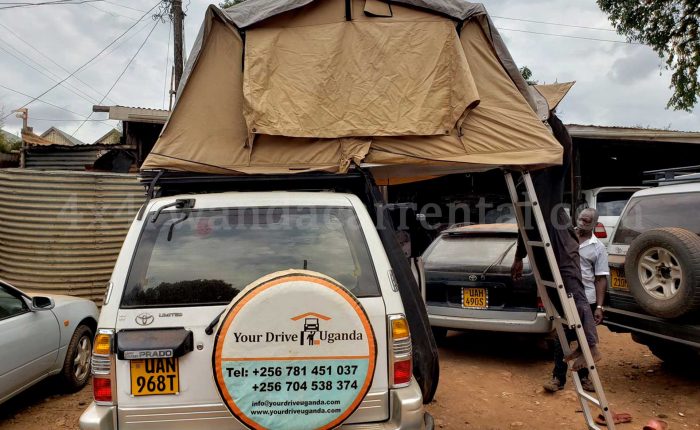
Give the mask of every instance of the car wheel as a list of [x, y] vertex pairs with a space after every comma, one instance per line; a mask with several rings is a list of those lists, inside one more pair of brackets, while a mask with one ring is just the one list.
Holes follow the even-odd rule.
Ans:
[[431, 327], [432, 332], [436, 342], [437, 344], [443, 343], [446, 337], [447, 333], [447, 328], [441, 327]]
[[640, 306], [652, 315], [663, 318], [678, 318], [700, 309], [700, 237], [688, 230], [679, 228], [660, 228], [647, 231], [633, 241], [628, 251], [625, 266], [625, 274], [630, 286], [630, 291]]
[[88, 326], [80, 324], [76, 329], [69, 343], [61, 375], [67, 391], [72, 392], [82, 389], [88, 381], [90, 376], [92, 351], [93, 334], [91, 329]]

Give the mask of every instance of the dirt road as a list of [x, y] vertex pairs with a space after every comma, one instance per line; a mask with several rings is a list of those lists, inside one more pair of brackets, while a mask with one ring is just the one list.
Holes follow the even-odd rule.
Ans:
[[[571, 379], [567, 383], [567, 389], [553, 394], [543, 392], [542, 383], [552, 374], [549, 353], [530, 338], [521, 338], [508, 335], [453, 333], [440, 349], [441, 381], [435, 401], [429, 408], [440, 427], [450, 429], [586, 429]], [[628, 334], [615, 334], [602, 327], [600, 333], [604, 358], [599, 367], [604, 386], [613, 411], [630, 413], [633, 417], [633, 423], [616, 426], [621, 429], [639, 429], [651, 418], [659, 416], [669, 423], [671, 429], [700, 429], [700, 371], [686, 372], [670, 369], [650, 353], [647, 348], [633, 342]]]
[[[572, 390], [572, 383], [568, 382], [567, 389], [552, 395], [543, 392], [541, 385], [551, 370], [549, 354], [535, 339], [508, 335], [452, 333], [440, 348], [441, 380], [436, 399], [428, 408], [435, 418], [437, 429], [585, 429], [580, 407]], [[614, 334], [603, 328], [600, 333], [605, 357], [599, 368], [613, 411], [630, 413], [634, 419], [633, 423], [621, 425], [617, 428], [639, 430], [649, 418], [660, 416], [670, 424], [670, 429], [700, 429], [700, 370], [686, 372], [682, 369], [670, 369], [649, 353], [647, 348], [632, 342], [629, 335]], [[0, 406], [0, 430], [20, 430], [77, 429], [78, 416], [91, 400], [91, 386], [74, 395], [59, 395], [51, 383], [44, 383]]]

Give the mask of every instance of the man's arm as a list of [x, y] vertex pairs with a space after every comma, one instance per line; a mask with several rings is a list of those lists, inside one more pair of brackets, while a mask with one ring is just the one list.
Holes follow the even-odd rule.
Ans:
[[523, 268], [523, 259], [527, 256], [527, 252], [522, 235], [519, 232], [518, 237], [516, 251], [514, 260], [511, 269], [511, 275], [514, 280], [519, 280], [522, 278]]
[[594, 283], [596, 292], [596, 309], [594, 313], [594, 319], [596, 324], [600, 324], [603, 320], [603, 305], [608, 284], [606, 275], [596, 275]]
[[608, 258], [607, 251], [603, 245], [599, 244], [601, 246], [597, 246], [596, 261], [594, 267], [595, 280], [594, 282], [596, 293], [596, 309], [594, 313], [594, 319], [597, 325], [603, 321], [603, 305], [605, 298], [606, 291], [608, 286], [607, 277], [609, 274]]

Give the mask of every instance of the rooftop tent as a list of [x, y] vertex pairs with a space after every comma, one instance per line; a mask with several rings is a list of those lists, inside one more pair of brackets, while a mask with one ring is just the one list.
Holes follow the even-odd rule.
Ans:
[[408, 0], [386, 3], [376, 0], [248, 0], [224, 11], [210, 6], [187, 65], [172, 115], [142, 168], [217, 174], [269, 174], [323, 171], [342, 174], [353, 164], [368, 166], [378, 181], [484, 170], [505, 166], [534, 168], [561, 163], [562, 149], [542, 122], [549, 115], [545, 98], [525, 83], [482, 5], [458, 0]]
[[[535, 168], [562, 162], [562, 148], [542, 122], [549, 117], [547, 100], [524, 81], [482, 5], [459, 0], [401, 0], [386, 3], [378, 0], [247, 0], [224, 11], [209, 6], [179, 87], [177, 101], [157, 143], [143, 164], [144, 178], [154, 174], [149, 191], [165, 171], [185, 172], [212, 182], [231, 179], [233, 175], [266, 174], [287, 178], [289, 172], [303, 179], [303, 172], [346, 173], [353, 164], [371, 169], [371, 179], [358, 169], [349, 175], [326, 175], [327, 181], [359, 177], [370, 206], [383, 211], [376, 228], [392, 265], [412, 334], [414, 374], [423, 392], [424, 402], [430, 402], [436, 390], [439, 371], [437, 351], [430, 329], [425, 306], [406, 259], [396, 240], [388, 212], [376, 187], [367, 184], [417, 180], [450, 173], [481, 171], [503, 166]], [[257, 177], [253, 187], [268, 184]], [[246, 175], [235, 178], [245, 183]]]

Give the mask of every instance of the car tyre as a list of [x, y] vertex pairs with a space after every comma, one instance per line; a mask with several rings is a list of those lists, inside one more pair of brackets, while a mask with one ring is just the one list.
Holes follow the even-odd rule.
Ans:
[[75, 330], [69, 343], [61, 375], [65, 391], [72, 392], [78, 391], [86, 385], [90, 377], [93, 340], [93, 332], [87, 325], [81, 324]]
[[679, 318], [700, 309], [700, 237], [691, 231], [680, 228], [660, 228], [650, 230], [642, 234], [633, 241], [628, 251], [625, 266], [625, 275], [629, 284], [631, 293], [641, 307], [652, 315], [662, 318]]

